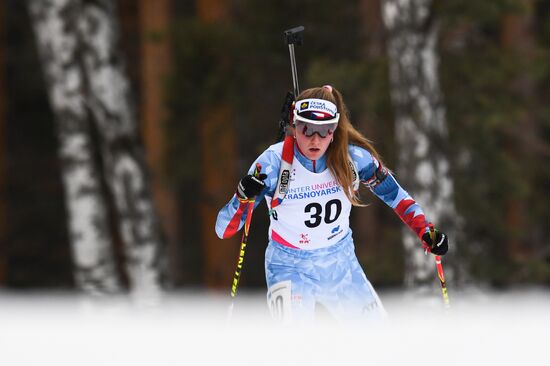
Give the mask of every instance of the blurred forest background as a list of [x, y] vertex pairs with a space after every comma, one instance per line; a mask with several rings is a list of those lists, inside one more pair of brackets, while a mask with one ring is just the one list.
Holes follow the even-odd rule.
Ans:
[[[292, 86], [288, 49], [281, 33], [297, 25], [305, 25], [304, 45], [295, 49], [301, 89], [331, 83], [343, 93], [355, 125], [373, 141], [389, 167], [399, 176], [394, 107], [392, 103], [388, 49], [389, 34], [381, 14], [385, 0], [336, 1], [172, 0], [84, 0], [78, 1], [0, 0], [0, 289], [81, 289], [93, 291], [117, 291], [150, 281], [142, 266], [155, 267], [155, 282], [167, 289], [211, 288], [230, 289], [240, 238], [218, 240], [213, 229], [217, 212], [231, 197], [238, 181], [258, 155], [277, 139], [279, 113], [286, 93]], [[550, 285], [550, 102], [550, 2], [541, 0], [443, 1], [410, 1], [429, 4], [429, 25], [437, 24], [437, 72], [446, 113], [448, 136], [444, 149], [454, 189], [452, 200], [461, 221], [460, 232], [450, 239], [454, 250], [445, 263], [460, 263], [461, 281], [500, 288], [521, 285]], [[110, 283], [79, 255], [78, 236], [71, 228], [78, 213], [70, 204], [63, 175], [70, 170], [70, 153], [64, 157], [60, 144], [77, 122], [64, 123], [63, 114], [50, 103], [55, 77], [45, 77], [47, 52], [39, 51], [40, 42], [55, 41], [55, 34], [36, 31], [42, 12], [30, 13], [31, 3], [73, 5], [60, 16], [78, 16], [80, 9], [94, 9], [89, 33], [108, 16], [113, 34], [98, 33], [100, 37], [112, 37], [113, 46], [104, 59], [123, 74], [129, 84], [126, 101], [137, 128], [134, 135], [109, 141], [108, 119], [90, 103], [82, 123], [88, 133], [91, 162], [97, 169], [97, 191], [105, 206], [105, 221], [93, 223], [110, 254], [93, 262], [100, 266], [112, 260]], [[403, 287], [406, 269], [401, 220], [366, 190], [362, 196], [369, 207], [354, 209], [352, 219], [357, 255], [369, 278], [376, 288]], [[127, 198], [125, 206], [118, 203], [117, 160], [118, 151], [129, 151], [145, 181], [136, 210], [148, 205], [148, 191], [158, 216], [145, 220], [130, 207], [135, 198]], [[253, 218], [241, 287], [264, 288], [263, 256], [267, 241], [268, 215], [263, 203]], [[85, 58], [98, 43], [81, 31], [73, 46], [77, 69], [88, 75], [78, 92], [90, 99], [97, 80]], [[147, 235], [156, 238], [132, 250], [131, 233], [156, 223]], [[138, 254], [150, 244], [155, 254]], [[118, 76], [109, 80], [104, 88], [119, 82]], [[60, 54], [53, 51], [49, 62]]]

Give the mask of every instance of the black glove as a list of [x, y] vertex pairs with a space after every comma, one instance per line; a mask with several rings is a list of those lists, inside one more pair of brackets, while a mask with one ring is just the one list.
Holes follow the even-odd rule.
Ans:
[[261, 173], [257, 177], [252, 175], [247, 175], [241, 179], [238, 185], [237, 190], [237, 196], [242, 200], [247, 200], [256, 196], [262, 191], [265, 186], [264, 180], [268, 177], [266, 174]]
[[448, 250], [448, 239], [447, 235], [435, 229], [435, 244], [433, 243], [429, 231], [422, 235], [422, 239], [424, 243], [424, 249], [426, 249], [430, 252], [436, 255], [445, 255]]

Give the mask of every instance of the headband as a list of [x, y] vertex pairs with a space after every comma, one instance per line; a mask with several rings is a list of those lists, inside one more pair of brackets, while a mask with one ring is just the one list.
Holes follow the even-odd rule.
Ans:
[[303, 120], [301, 121], [317, 124], [322, 124], [337, 123], [339, 118], [339, 113], [337, 113], [337, 108], [335, 104], [327, 100], [314, 98], [300, 100], [296, 102], [294, 112], [295, 120]]

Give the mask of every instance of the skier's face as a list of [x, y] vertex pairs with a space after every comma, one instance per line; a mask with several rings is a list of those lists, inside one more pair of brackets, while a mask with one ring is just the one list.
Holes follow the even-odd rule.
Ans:
[[313, 160], [317, 160], [324, 155], [330, 144], [332, 139], [332, 133], [322, 137], [317, 133], [316, 133], [311, 136], [306, 136], [301, 128], [295, 128], [296, 141], [300, 150], [308, 159]]

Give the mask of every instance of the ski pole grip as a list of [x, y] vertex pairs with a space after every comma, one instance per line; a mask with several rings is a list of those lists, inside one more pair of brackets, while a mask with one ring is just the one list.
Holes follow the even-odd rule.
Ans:
[[260, 172], [262, 167], [260, 163], [256, 163], [255, 170], [253, 175], [255, 176], [253, 177], [259, 177]]
[[431, 222], [428, 226], [429, 226], [429, 231], [430, 237], [432, 241], [432, 245], [435, 245], [436, 243], [436, 235], [434, 226]]

